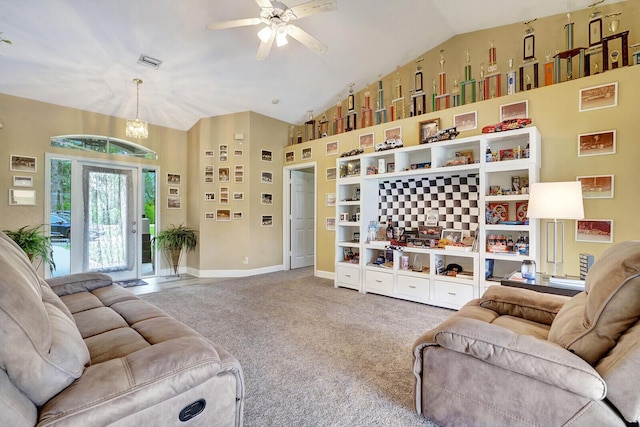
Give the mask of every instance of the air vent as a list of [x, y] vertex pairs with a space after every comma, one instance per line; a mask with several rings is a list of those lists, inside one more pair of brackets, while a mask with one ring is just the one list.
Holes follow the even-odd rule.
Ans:
[[141, 55], [138, 60], [137, 62], [140, 64], [156, 69], [158, 69], [160, 65], [161, 65], [163, 61], [158, 59], [153, 58], [145, 55]]

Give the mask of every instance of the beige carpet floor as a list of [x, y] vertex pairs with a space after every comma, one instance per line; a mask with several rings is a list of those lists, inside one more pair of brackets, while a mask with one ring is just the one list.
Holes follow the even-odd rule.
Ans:
[[430, 422], [416, 415], [413, 401], [412, 344], [423, 332], [437, 325], [452, 314], [451, 310], [333, 287], [333, 281], [314, 277], [312, 269], [307, 268], [244, 278], [221, 280], [142, 295], [139, 297], [154, 304], [234, 354], [242, 364], [245, 377], [245, 409], [244, 418], [246, 426], [435, 426]]

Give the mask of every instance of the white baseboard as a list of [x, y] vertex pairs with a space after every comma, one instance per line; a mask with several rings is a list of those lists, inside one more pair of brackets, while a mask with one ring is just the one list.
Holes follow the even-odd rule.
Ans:
[[330, 272], [326, 271], [316, 270], [316, 277], [324, 278], [326, 279], [335, 280], [335, 272]]
[[237, 277], [246, 277], [269, 273], [285, 270], [283, 265], [275, 265], [261, 268], [242, 270], [199, 270], [188, 267], [186, 273], [196, 277], [203, 278]]

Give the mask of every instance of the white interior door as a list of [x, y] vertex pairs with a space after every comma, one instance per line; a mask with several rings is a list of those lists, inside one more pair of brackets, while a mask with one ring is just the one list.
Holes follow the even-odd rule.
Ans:
[[72, 250], [79, 250], [74, 259], [83, 261], [74, 263], [76, 271], [79, 267], [84, 272], [90, 271], [107, 273], [115, 280], [123, 280], [137, 278], [139, 274], [138, 252], [137, 173], [137, 168], [99, 166], [80, 162], [81, 173], [76, 175], [81, 182], [81, 203], [75, 203], [72, 208]]
[[310, 266], [314, 264], [315, 246], [314, 236], [315, 230], [315, 214], [314, 210], [315, 202], [314, 175], [313, 173], [298, 170], [292, 170], [291, 175], [291, 269]]

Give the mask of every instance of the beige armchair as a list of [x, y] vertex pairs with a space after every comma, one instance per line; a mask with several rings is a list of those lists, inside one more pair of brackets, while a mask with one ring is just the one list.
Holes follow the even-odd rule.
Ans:
[[443, 426], [622, 426], [637, 423], [640, 417], [640, 240], [615, 244], [599, 257], [586, 278], [585, 291], [571, 298], [540, 293], [523, 289], [491, 286], [480, 299], [472, 301], [439, 326], [420, 337], [414, 345], [415, 402], [417, 412]]

